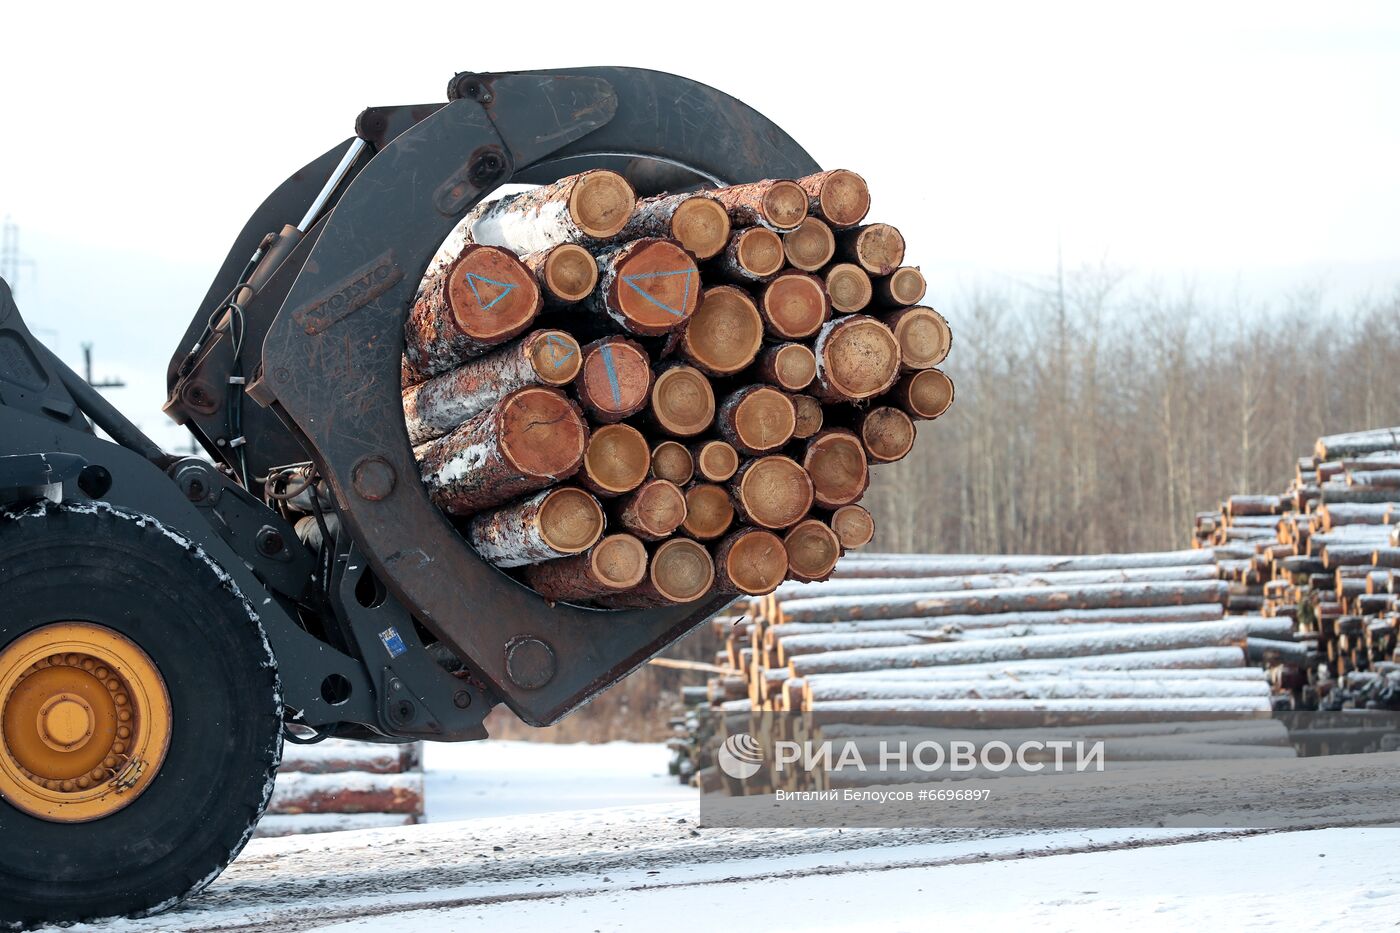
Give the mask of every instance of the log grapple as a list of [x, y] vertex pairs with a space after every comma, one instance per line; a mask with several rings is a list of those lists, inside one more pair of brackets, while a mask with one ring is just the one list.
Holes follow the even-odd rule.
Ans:
[[[162, 450], [29, 333], [4, 282], [0, 282], [0, 698], [0, 925], [151, 913], [206, 886], [242, 847], [267, 802], [283, 739], [305, 743], [330, 736], [381, 742], [484, 739], [483, 718], [498, 703], [534, 726], [556, 722], [721, 608], [724, 597], [659, 609], [607, 611], [550, 603], [478, 557], [424, 492], [403, 418], [400, 379], [405, 323], [418, 283], [444, 239], [473, 206], [506, 184], [544, 184], [592, 168], [618, 171], [640, 195], [811, 174], [820, 168], [790, 136], [747, 105], [717, 90], [674, 75], [628, 68], [593, 68], [453, 76], [445, 102], [369, 108], [359, 115], [353, 135], [296, 171], [259, 206], [238, 236], [170, 361], [166, 412], [189, 429], [213, 461]], [[293, 495], [312, 500], [319, 550], [307, 546], [276, 503]]]

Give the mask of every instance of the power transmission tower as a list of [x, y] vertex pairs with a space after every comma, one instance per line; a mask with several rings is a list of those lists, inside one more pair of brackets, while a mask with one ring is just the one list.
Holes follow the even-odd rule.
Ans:
[[101, 381], [94, 381], [92, 363], [92, 355], [93, 343], [86, 342], [81, 345], [84, 359], [84, 379], [95, 388], [116, 388], [125, 387], [126, 383], [119, 379], [105, 379]]
[[20, 251], [19, 242], [19, 228], [7, 214], [0, 230], [0, 276], [9, 284], [12, 295], [19, 292], [19, 277], [22, 270], [33, 271], [36, 267], [34, 261], [23, 256]]

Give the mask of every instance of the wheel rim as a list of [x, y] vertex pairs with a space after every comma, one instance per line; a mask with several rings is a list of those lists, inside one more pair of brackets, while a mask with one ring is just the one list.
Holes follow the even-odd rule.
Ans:
[[171, 706], [165, 683], [154, 663], [133, 641], [105, 627], [85, 622], [68, 622], [49, 625], [26, 634], [0, 651], [0, 797], [35, 817], [58, 822], [81, 822], [103, 818], [132, 803], [153, 782], [165, 758], [171, 730]]

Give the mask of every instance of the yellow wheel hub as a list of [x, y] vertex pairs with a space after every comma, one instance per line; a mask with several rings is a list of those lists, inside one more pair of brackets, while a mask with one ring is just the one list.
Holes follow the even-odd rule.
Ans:
[[158, 773], [168, 747], [171, 728], [171, 706], [162, 676], [148, 656], [129, 639], [107, 628], [89, 623], [58, 623], [32, 631], [0, 650], [0, 797], [27, 813], [52, 821], [77, 822], [100, 819], [128, 805], [142, 793]]

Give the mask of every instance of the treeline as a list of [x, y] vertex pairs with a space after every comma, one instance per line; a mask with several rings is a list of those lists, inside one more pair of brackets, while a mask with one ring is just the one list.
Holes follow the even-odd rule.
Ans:
[[[942, 553], [1092, 553], [1188, 547], [1194, 512], [1213, 508], [1230, 493], [1282, 491], [1299, 456], [1309, 454], [1318, 435], [1400, 423], [1400, 295], [1343, 309], [1328, 309], [1319, 295], [1300, 292], [1278, 307], [1206, 301], [1185, 290], [1176, 293], [1133, 287], [1119, 276], [1096, 270], [1069, 276], [1062, 287], [985, 290], [934, 304], [952, 323], [955, 344], [945, 368], [956, 384], [956, 402], [937, 422], [921, 423], [915, 451], [901, 463], [876, 468], [866, 500], [879, 529], [870, 550]], [[702, 682], [704, 676], [646, 668], [556, 728], [542, 731], [501, 723], [503, 735], [560, 741], [659, 740], [678, 685]], [[708, 661], [717, 646], [706, 625], [666, 654]]]

